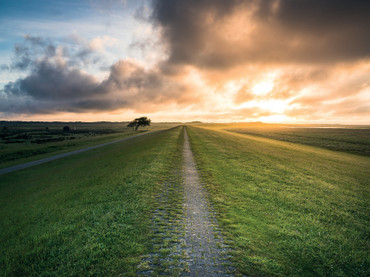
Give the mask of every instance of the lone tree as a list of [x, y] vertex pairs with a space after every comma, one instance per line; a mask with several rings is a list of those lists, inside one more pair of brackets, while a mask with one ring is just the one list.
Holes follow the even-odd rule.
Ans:
[[136, 132], [140, 126], [141, 127], [150, 126], [151, 120], [146, 117], [139, 117], [141, 118], [137, 118], [129, 123], [127, 126], [128, 127], [132, 127]]

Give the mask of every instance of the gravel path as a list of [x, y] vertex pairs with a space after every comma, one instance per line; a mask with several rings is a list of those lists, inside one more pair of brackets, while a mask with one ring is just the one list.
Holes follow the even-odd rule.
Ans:
[[225, 245], [221, 233], [218, 229], [214, 213], [208, 203], [205, 190], [201, 184], [189, 142], [188, 136], [185, 127], [184, 130], [183, 167], [179, 169], [174, 169], [172, 176], [168, 181], [164, 183], [161, 191], [156, 198], [159, 207], [154, 213], [152, 222], [154, 231], [153, 248], [153, 252], [143, 258], [138, 270], [137, 275], [142, 276], [157, 276], [161, 275], [170, 276], [232, 276], [231, 272], [235, 271], [228, 259], [228, 253], [230, 249]]

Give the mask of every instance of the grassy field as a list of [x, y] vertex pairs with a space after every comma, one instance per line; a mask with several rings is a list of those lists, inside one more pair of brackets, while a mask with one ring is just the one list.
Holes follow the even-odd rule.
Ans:
[[[193, 127], [187, 127], [193, 149], [203, 181], [209, 192], [211, 201], [219, 215], [219, 221], [227, 237], [232, 240], [235, 251], [234, 261], [239, 271], [250, 276], [369, 276], [369, 235], [370, 197], [369, 193], [370, 167], [370, 158], [341, 152], [336, 152], [315, 147], [269, 139], [261, 137]], [[221, 128], [216, 126], [204, 125], [208, 128]]]
[[103, 276], [134, 275], [142, 254], [148, 253], [152, 236], [151, 221], [152, 213], [156, 206], [155, 198], [162, 184], [179, 161], [180, 127], [171, 130], [153, 134], [118, 143], [65, 158], [35, 167], [0, 176], [0, 271], [3, 276], [44, 276], [55, 275], [72, 276], [85, 275]]
[[[148, 128], [140, 129], [136, 133], [130, 128], [126, 127], [127, 123], [122, 122], [118, 123], [110, 122], [95, 122], [91, 123], [79, 122], [8, 122], [2, 121], [0, 124], [0, 168], [3, 168], [53, 155], [59, 154], [94, 145], [118, 139], [142, 132], [164, 129], [173, 127], [177, 125], [173, 123], [154, 123]], [[68, 131], [62, 130], [66, 126], [70, 127]]]
[[227, 130], [235, 132], [260, 136], [289, 142], [298, 143], [321, 147], [332, 150], [346, 152], [366, 156], [370, 156], [370, 128], [348, 127], [342, 128], [332, 127], [328, 128], [308, 127], [301, 127], [297, 126], [295, 127], [263, 125], [259, 126], [254, 126], [243, 128], [232, 128]]
[[[355, 136], [350, 134], [344, 145], [334, 151], [326, 150], [323, 142], [328, 134], [309, 129], [291, 130], [295, 135], [299, 132], [303, 140], [286, 142], [281, 136], [255, 133], [241, 125], [219, 124], [196, 124], [204, 128], [187, 126], [191, 144], [201, 176], [218, 216], [222, 230], [234, 250], [233, 261], [239, 272], [253, 276], [369, 276], [370, 197], [369, 193], [370, 157], [350, 154], [346, 142], [357, 144]], [[35, 167], [0, 176], [0, 271], [4, 276], [75, 275], [134, 275], [148, 265], [140, 259], [143, 255], [162, 250], [158, 257], [165, 257], [161, 243], [166, 243], [161, 233], [174, 227], [163, 221], [153, 227], [153, 213], [160, 211], [170, 218], [177, 218], [182, 210], [181, 182], [178, 171], [182, 161], [183, 128], [176, 128], [169, 131], [151, 134], [68, 157]], [[86, 132], [81, 131], [81, 138], [71, 140], [76, 145], [69, 145], [70, 140], [50, 142], [61, 145], [66, 142], [65, 151], [118, 138], [129, 134], [121, 131], [118, 124], [104, 130], [103, 125], [92, 127], [86, 125]], [[330, 130], [328, 139], [340, 141], [344, 135]], [[28, 143], [28, 147], [43, 147], [48, 144]], [[102, 135], [85, 135], [100, 128]], [[311, 144], [315, 147], [302, 144], [305, 139]], [[59, 133], [64, 124], [55, 127]], [[157, 125], [156, 130], [170, 125]], [[43, 126], [33, 126], [41, 132]], [[47, 152], [42, 155], [49, 155], [55, 152]], [[364, 144], [358, 143], [361, 150]], [[165, 185], [175, 182], [174, 186]]]

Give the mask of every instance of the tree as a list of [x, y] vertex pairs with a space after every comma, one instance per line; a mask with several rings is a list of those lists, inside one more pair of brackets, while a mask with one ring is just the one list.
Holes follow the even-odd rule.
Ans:
[[64, 126], [63, 129], [65, 131], [69, 131], [70, 129], [70, 127], [68, 126]]
[[137, 118], [129, 123], [127, 126], [128, 127], [132, 127], [136, 132], [140, 126], [141, 127], [150, 126], [151, 120], [146, 117], [139, 117], [141, 118]]

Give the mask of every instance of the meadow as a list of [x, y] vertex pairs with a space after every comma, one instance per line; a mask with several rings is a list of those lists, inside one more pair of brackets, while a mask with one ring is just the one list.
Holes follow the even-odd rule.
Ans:
[[[261, 124], [208, 124], [194, 123], [186, 126], [199, 173], [217, 216], [220, 227], [232, 251], [232, 261], [237, 273], [253, 276], [369, 276], [369, 245], [370, 197], [369, 193], [370, 157], [364, 155], [368, 139], [367, 130], [360, 131], [362, 135], [354, 135], [349, 129], [341, 133], [334, 130], [313, 130], [309, 128], [286, 130], [294, 138], [297, 133], [302, 138], [287, 141], [275, 130], [261, 129]], [[182, 126], [124, 141], [37, 166], [0, 176], [0, 271], [4, 276], [77, 275], [133, 276], [148, 265], [143, 257], [161, 250], [155, 262], [158, 270], [165, 266], [159, 264], [160, 258], [166, 257], [168, 243], [161, 232], [172, 230], [174, 219], [181, 217], [183, 202], [181, 176], [183, 137]], [[133, 133], [118, 123], [102, 123], [95, 126], [87, 123], [77, 128], [81, 137], [76, 139], [32, 144], [35, 148], [53, 144], [67, 144], [62, 151], [116, 139]], [[342, 146], [332, 151], [325, 144], [326, 140], [343, 141]], [[153, 219], [157, 213], [165, 213], [166, 221], [153, 224]], [[65, 124], [48, 127], [64, 136], [62, 129]], [[170, 124], [153, 125], [153, 129], [163, 129], [175, 126]], [[359, 155], [351, 153], [353, 144], [358, 144]], [[31, 156], [12, 161], [16, 163], [41, 156]], [[101, 130], [101, 135], [87, 135], [93, 130]], [[43, 124], [33, 128], [47, 130]], [[57, 153], [52, 151], [42, 154], [46, 156]], [[14, 151], [21, 146], [13, 143]]]
[[232, 246], [235, 250], [233, 260], [239, 271], [250, 276], [369, 276], [369, 202], [370, 158], [337, 151], [330, 151], [325, 149], [249, 135], [225, 131], [230, 125], [197, 125], [201, 127], [188, 127], [188, 132], [203, 182], [207, 189], [212, 203], [218, 214], [219, 221], [226, 237], [233, 242]]
[[174, 166], [179, 163], [178, 156], [178, 148], [180, 127], [167, 131], [151, 134], [100, 148], [31, 168], [0, 176], [0, 270], [3, 276], [32, 276], [61, 275], [65, 276], [88, 275], [102, 276], [135, 275], [141, 255], [148, 252], [151, 247], [152, 230], [151, 225], [152, 211], [156, 209], [155, 197]]
[[[107, 142], [126, 137], [138, 133], [169, 128], [178, 125], [174, 123], [154, 123], [148, 128], [141, 128], [135, 133], [132, 128], [127, 128], [127, 122], [94, 122], [90, 123], [86, 122], [14, 122], [0, 121], [0, 168], [3, 168], [37, 159], [59, 154], [98, 144]], [[63, 130], [66, 126], [70, 130]]]

